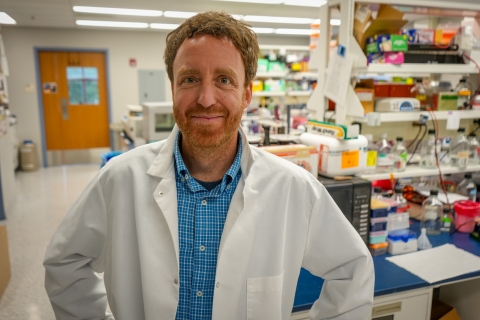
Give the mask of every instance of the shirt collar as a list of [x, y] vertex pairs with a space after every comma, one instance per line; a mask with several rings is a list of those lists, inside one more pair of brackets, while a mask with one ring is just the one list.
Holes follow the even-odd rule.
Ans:
[[[243, 151], [242, 140], [242, 136], [240, 132], [238, 132], [237, 149], [236, 156], [231, 166], [227, 171], [224, 176], [222, 184], [225, 182], [229, 183], [235, 178], [239, 171], [241, 167], [242, 149]], [[176, 137], [174, 146], [174, 150], [175, 168], [177, 173], [182, 175], [182, 176], [186, 175], [190, 176], [189, 172], [184, 162], [180, 151], [180, 147], [181, 131], [178, 131]], [[229, 181], [225, 181], [225, 177], [229, 177]]]

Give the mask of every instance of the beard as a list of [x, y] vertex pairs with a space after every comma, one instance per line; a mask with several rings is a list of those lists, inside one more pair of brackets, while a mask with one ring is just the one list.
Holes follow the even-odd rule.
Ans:
[[[244, 102], [245, 92], [241, 101], [239, 101], [236, 107], [230, 110], [220, 105], [214, 105], [207, 108], [199, 105], [182, 112], [180, 107], [174, 103], [173, 110], [175, 120], [182, 134], [182, 138], [186, 139], [189, 145], [195, 148], [201, 148], [207, 150], [214, 150], [226, 145], [233, 136], [237, 134], [243, 113], [243, 107], [242, 100]], [[221, 115], [223, 120], [220, 124], [216, 123], [212, 124], [200, 124], [191, 119], [197, 115], [209, 116], [207, 115], [217, 116]]]

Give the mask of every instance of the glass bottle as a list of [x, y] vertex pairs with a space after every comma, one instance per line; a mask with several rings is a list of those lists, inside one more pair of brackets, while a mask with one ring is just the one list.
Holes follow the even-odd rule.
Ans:
[[428, 235], [436, 235], [440, 234], [442, 214], [443, 205], [437, 198], [438, 194], [438, 190], [430, 190], [430, 196], [423, 201], [422, 208], [423, 215], [422, 216], [421, 224], [420, 228], [425, 228]]
[[468, 83], [466, 78], [462, 78], [459, 82], [459, 83], [455, 89], [455, 93], [456, 91], [458, 95], [458, 100], [457, 105], [458, 109], [465, 109], [469, 106], [471, 97], [472, 95], [472, 87], [470, 83]]
[[480, 145], [474, 133], [473, 133], [468, 136], [469, 145], [469, 156], [468, 163], [471, 164], [479, 164], [480, 162], [479, 153], [480, 149]]
[[420, 166], [423, 168], [431, 169], [436, 167], [435, 144], [436, 137], [434, 129], [430, 129], [429, 131], [428, 129], [428, 137], [426, 141], [422, 144], [420, 151], [421, 158], [420, 162]]
[[451, 227], [452, 223], [452, 219], [450, 217], [450, 210], [448, 207], [444, 207], [443, 212], [442, 222], [441, 227], [441, 232], [450, 232]]
[[467, 172], [464, 176], [464, 180], [459, 183], [457, 187], [457, 193], [467, 197], [472, 201], [476, 202], [476, 198], [477, 190], [476, 185], [472, 180], [472, 174]]
[[397, 137], [396, 139], [396, 143], [393, 148], [392, 152], [394, 157], [393, 166], [393, 171], [399, 172], [404, 171], [405, 171], [407, 163], [407, 150], [403, 144], [403, 138], [401, 137]]
[[420, 109], [422, 110], [426, 110], [427, 104], [427, 96], [425, 87], [423, 85], [423, 80], [421, 79], [417, 79], [416, 82], [415, 86], [411, 88], [410, 94], [411, 92], [411, 97], [418, 99], [420, 102]]
[[380, 200], [384, 199], [382, 192], [382, 188], [380, 187], [374, 187], [374, 191], [372, 195], [372, 199]]
[[450, 149], [449, 153], [450, 159], [450, 165], [464, 170], [467, 166], [469, 155], [469, 143], [465, 135], [465, 128], [458, 128], [458, 134], [450, 143]]
[[392, 152], [392, 148], [388, 142], [387, 139], [387, 134], [385, 133], [381, 135], [381, 139], [377, 144], [378, 148], [377, 159], [377, 172], [382, 172], [386, 173], [391, 172], [394, 160], [394, 157]]
[[378, 147], [372, 140], [373, 138], [371, 134], [365, 134], [365, 138], [366, 137], [368, 141], [366, 163], [366, 173], [373, 173], [376, 171], [377, 163], [377, 159]]
[[397, 206], [397, 213], [402, 213], [407, 211], [408, 209], [408, 205], [407, 201], [403, 196], [403, 191], [404, 187], [402, 186], [396, 186], [395, 189], [395, 193], [393, 196], [393, 200], [396, 202]]

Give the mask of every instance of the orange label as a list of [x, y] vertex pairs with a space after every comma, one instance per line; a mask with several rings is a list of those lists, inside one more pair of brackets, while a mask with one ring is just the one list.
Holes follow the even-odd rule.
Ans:
[[358, 167], [359, 163], [359, 151], [357, 150], [353, 151], [342, 152], [342, 163], [341, 168], [344, 169], [353, 168]]

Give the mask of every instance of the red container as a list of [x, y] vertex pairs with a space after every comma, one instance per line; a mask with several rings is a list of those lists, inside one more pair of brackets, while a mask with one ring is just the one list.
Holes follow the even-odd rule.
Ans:
[[400, 84], [391, 84], [390, 87], [390, 97], [399, 97], [408, 98], [412, 96], [411, 92], [410, 92], [414, 85]]
[[474, 221], [476, 217], [480, 216], [480, 204], [469, 200], [465, 200], [463, 201], [458, 201], [454, 203], [454, 208], [456, 215], [455, 222], [456, 228], [460, 227], [457, 231], [465, 233], [470, 233], [474, 231], [475, 223], [470, 223], [464, 224], [470, 221]]

